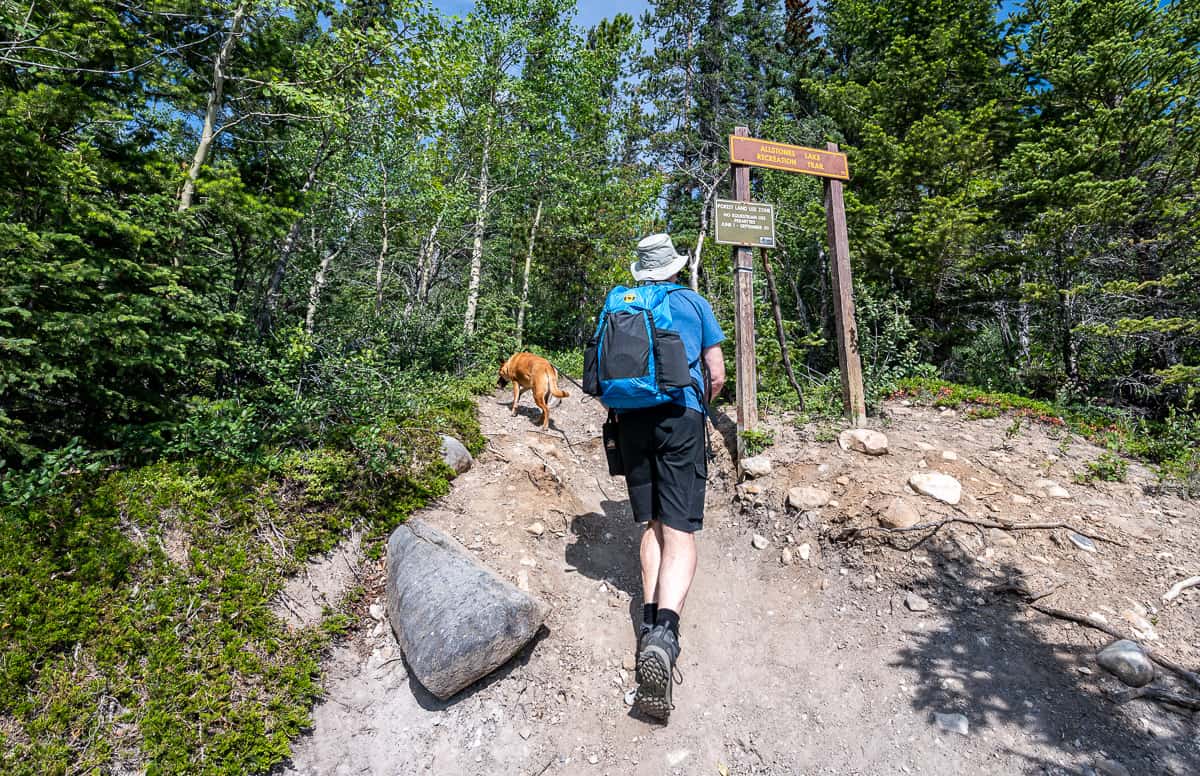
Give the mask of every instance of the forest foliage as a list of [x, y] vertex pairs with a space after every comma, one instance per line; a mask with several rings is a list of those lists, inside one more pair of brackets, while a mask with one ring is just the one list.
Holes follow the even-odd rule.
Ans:
[[[695, 281], [732, 333], [730, 250], [712, 244], [711, 201], [729, 195], [727, 136], [739, 125], [758, 137], [816, 147], [834, 140], [849, 154], [848, 217], [864, 369], [871, 404], [899, 389], [1071, 420], [1077, 429], [1160, 465], [1164, 480], [1200, 490], [1200, 199], [1200, 5], [1192, 0], [851, 0], [655, 0], [641, 19], [619, 14], [585, 30], [570, 0], [481, 0], [467, 16], [450, 17], [417, 0], [0, 0], [0, 497], [5, 558], [0, 573], [0, 737], [11, 771], [54, 772], [149, 760], [162, 772], [264, 770], [282, 758], [314, 695], [316, 633], [288, 633], [268, 608], [281, 576], [359, 521], [380, 532], [447, 485], [436, 458], [436, 434], [452, 431], [480, 449], [466, 391], [485, 387], [500, 357], [520, 346], [548, 349], [565, 368], [576, 362], [605, 290], [625, 281], [637, 238], [668, 229], [681, 249], [704, 245]], [[820, 180], [754, 169], [753, 198], [776, 204], [782, 325], [812, 412], [840, 413]], [[788, 402], [767, 294], [756, 276], [761, 394], [767, 402]], [[192, 550], [184, 562], [166, 556], [162, 536], [179, 527]], [[225, 692], [235, 675], [256, 688], [244, 703]], [[185, 666], [206, 665], [210, 692], [199, 692]], [[1123, 471], [1115, 458], [1090, 475], [1104, 479]], [[287, 554], [263, 553], [274, 529]], [[212, 605], [195, 609], [194, 589], [206, 590]]]

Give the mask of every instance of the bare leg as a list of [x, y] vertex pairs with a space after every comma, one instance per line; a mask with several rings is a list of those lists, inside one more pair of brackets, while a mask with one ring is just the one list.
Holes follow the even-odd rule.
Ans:
[[[697, 564], [697, 556], [694, 534], [661, 525], [662, 545], [661, 561], [656, 588], [657, 602], [660, 610], [665, 609], [680, 613], [693, 580]], [[643, 574], [645, 574], [645, 552], [643, 548]]]
[[659, 521], [654, 520], [647, 523], [641, 539], [640, 552], [644, 603], [655, 603], [662, 555], [662, 526]]

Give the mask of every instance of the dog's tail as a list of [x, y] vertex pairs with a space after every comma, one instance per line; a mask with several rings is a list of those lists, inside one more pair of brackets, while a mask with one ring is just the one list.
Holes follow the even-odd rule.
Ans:
[[557, 384], [558, 372], [555, 368], [553, 374], [547, 371], [546, 388], [544, 398], [547, 403], [553, 405], [558, 403], [551, 400], [569, 397], [569, 393], [560, 389]]

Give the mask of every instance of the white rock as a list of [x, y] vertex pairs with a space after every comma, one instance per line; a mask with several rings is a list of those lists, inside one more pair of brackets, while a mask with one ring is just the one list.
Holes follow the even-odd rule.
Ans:
[[682, 749], [667, 754], [666, 759], [668, 766], [672, 768], [677, 767], [689, 758], [691, 754], [690, 750]]
[[1087, 552], [1096, 553], [1097, 549], [1095, 544], [1090, 538], [1080, 535], [1073, 531], [1068, 531], [1068, 539], [1080, 549]]
[[624, 697], [624, 701], [627, 706], [632, 706], [635, 700], [636, 696], [636, 689], [631, 689], [626, 692]]
[[941, 458], [946, 461], [957, 461], [958, 457], [957, 453], [951, 450], [944, 450], [941, 454]]
[[905, 606], [911, 611], [916, 612], [923, 612], [929, 610], [929, 602], [917, 593], [913, 592], [909, 592], [905, 597], [904, 602]]
[[783, 565], [790, 565], [793, 561], [793, 554], [790, 548], [785, 547], [781, 553], [780, 560]]
[[969, 723], [966, 717], [961, 714], [949, 714], [935, 713], [934, 715], [937, 726], [947, 732], [952, 732], [964, 736], [969, 736]]
[[918, 449], [924, 452], [928, 452], [933, 450], [935, 446], [925, 442], [919, 441], [915, 444], [917, 444]]
[[599, 762], [599, 758], [596, 754], [592, 754], [588, 756], [588, 762], [593, 765], [597, 764]]
[[1071, 497], [1068, 491], [1055, 481], [1047, 479], [1039, 479], [1034, 483], [1034, 487], [1041, 490], [1044, 490], [1049, 497], [1061, 499], [1070, 499]]
[[802, 543], [798, 549], [799, 557], [804, 561], [808, 561], [810, 556], [811, 549], [809, 543]]
[[954, 505], [959, 503], [962, 492], [962, 487], [958, 480], [949, 475], [934, 471], [913, 473], [907, 483], [918, 492], [949, 504]]
[[832, 494], [820, 488], [806, 486], [791, 488], [788, 492], [788, 503], [794, 508], [801, 511], [806, 511], [819, 508], [829, 503]]
[[377, 603], [372, 603], [369, 607], [369, 613], [372, 618], [378, 621], [382, 621], [385, 616], [385, 612], [384, 607]]
[[882, 526], [895, 529], [906, 529], [918, 524], [921, 520], [920, 512], [902, 497], [894, 497], [879, 517], [879, 521]]
[[532, 535], [539, 537], [543, 535], [545, 531], [545, 525], [540, 521], [535, 521], [526, 527], [525, 530]]
[[752, 539], [752, 546], [756, 549], [762, 550], [769, 546], [769, 540], [760, 534], [754, 533]]
[[843, 450], [854, 450], [871, 456], [887, 454], [888, 450], [888, 440], [884, 434], [870, 429], [852, 429], [841, 432], [838, 439], [839, 445]]
[[739, 467], [743, 475], [749, 478], [757, 478], [769, 475], [772, 470], [771, 461], [765, 456], [758, 456], [746, 457], [739, 462]]
[[1127, 609], [1122, 611], [1122, 615], [1133, 627], [1135, 636], [1143, 640], [1150, 641], [1157, 640], [1158, 636], [1152, 624], [1142, 615], [1132, 609]]
[[1031, 499], [1023, 495], [1017, 494], [1013, 494], [1011, 498], [1014, 505], [1029, 505], [1033, 503]]

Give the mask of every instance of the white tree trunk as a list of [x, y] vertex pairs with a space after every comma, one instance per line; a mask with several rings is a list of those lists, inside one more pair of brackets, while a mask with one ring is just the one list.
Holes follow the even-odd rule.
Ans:
[[424, 304], [428, 299], [429, 288], [434, 267], [434, 260], [437, 254], [437, 246], [436, 239], [445, 211], [439, 214], [437, 219], [419, 248], [417, 262], [417, 281], [415, 293], [408, 301], [405, 308], [405, 314], [411, 313], [414, 303]]
[[178, 210], [182, 212], [190, 208], [193, 202], [197, 180], [200, 172], [207, 160], [215, 137], [215, 123], [221, 108], [224, 83], [226, 76], [225, 71], [234, 45], [241, 34], [245, 11], [247, 3], [243, 2], [238, 4], [234, 12], [231, 25], [214, 62], [213, 71], [213, 82], [209, 94], [200, 139], [180, 195]]
[[467, 302], [464, 320], [464, 331], [469, 337], [474, 334], [481, 276], [483, 245], [483, 235], [486, 223], [486, 212], [490, 198], [489, 181], [489, 162], [491, 121], [485, 131], [481, 165], [478, 210], [474, 226]]
[[320, 262], [318, 269], [313, 278], [309, 291], [308, 304], [305, 321], [305, 331], [308, 336], [312, 336], [314, 329], [315, 318], [319, 302], [321, 292], [326, 281], [326, 275], [332, 263], [341, 252], [342, 246], [325, 253]]
[[516, 327], [516, 333], [517, 347], [520, 348], [523, 342], [523, 330], [528, 299], [530, 271], [536, 236], [542, 213], [543, 201], [539, 199], [531, 229], [528, 248], [524, 266], [522, 292]]
[[381, 219], [382, 241], [376, 264], [375, 281], [376, 285], [375, 306], [375, 315], [379, 316], [383, 302], [383, 279], [386, 257], [389, 246], [388, 199], [388, 185], [387, 166], [381, 162], [380, 166], [382, 178]]

